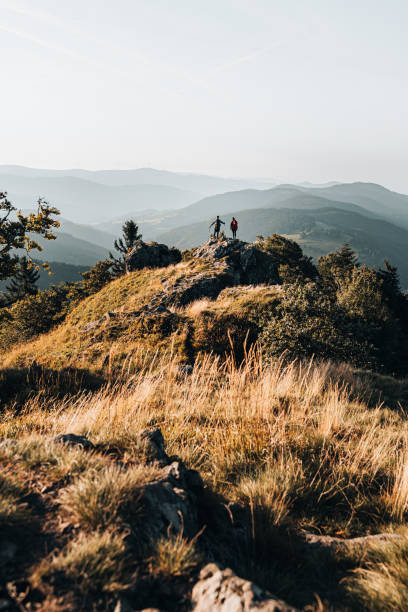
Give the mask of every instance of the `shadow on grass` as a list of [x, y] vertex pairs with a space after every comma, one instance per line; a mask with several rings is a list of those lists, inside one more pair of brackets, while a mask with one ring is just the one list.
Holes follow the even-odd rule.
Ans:
[[10, 407], [19, 408], [31, 397], [41, 394], [58, 399], [68, 395], [74, 395], [81, 391], [96, 391], [108, 381], [100, 374], [90, 373], [87, 369], [67, 368], [56, 370], [34, 364], [29, 367], [17, 368], [9, 368], [0, 370], [0, 405], [2, 409]]

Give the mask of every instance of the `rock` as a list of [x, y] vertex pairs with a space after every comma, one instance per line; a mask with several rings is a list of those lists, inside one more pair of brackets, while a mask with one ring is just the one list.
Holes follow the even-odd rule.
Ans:
[[279, 280], [277, 262], [273, 256], [263, 251], [254, 243], [248, 243], [235, 239], [231, 240], [226, 238], [222, 240], [211, 239], [207, 242], [192, 250], [193, 256], [215, 261], [225, 259], [233, 270], [236, 281], [235, 284], [276, 284]]
[[146, 485], [142, 489], [140, 501], [145, 509], [148, 520], [144, 527], [144, 535], [155, 540], [161, 537], [166, 537], [170, 534], [177, 534], [181, 533], [188, 538], [194, 537], [200, 530], [202, 526], [198, 517], [199, 500], [203, 487], [202, 482], [198, 474], [195, 480], [192, 470], [187, 470], [181, 461], [175, 461], [161, 470], [161, 474], [157, 480]]
[[85, 450], [95, 450], [95, 445], [85, 436], [69, 433], [67, 434], [61, 434], [54, 438], [54, 442], [62, 443], [71, 446], [78, 446]]
[[129, 272], [147, 267], [151, 268], [166, 267], [173, 264], [179, 263], [181, 260], [181, 252], [174, 247], [170, 248], [166, 245], [155, 242], [144, 243], [141, 239], [136, 244], [125, 257], [126, 270]]
[[238, 577], [229, 569], [222, 570], [215, 564], [209, 564], [200, 571], [200, 580], [194, 587], [192, 593], [192, 610], [196, 612], [245, 612], [292, 612], [296, 609], [289, 606], [284, 602], [261, 589], [253, 583]]
[[165, 450], [165, 445], [163, 436], [160, 428], [152, 430], [145, 430], [141, 432], [139, 436], [146, 451], [148, 461], [158, 461], [163, 463], [167, 465], [170, 461], [168, 456]]

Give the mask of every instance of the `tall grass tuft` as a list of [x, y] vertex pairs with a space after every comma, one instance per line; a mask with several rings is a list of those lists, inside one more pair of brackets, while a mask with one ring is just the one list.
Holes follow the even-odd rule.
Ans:
[[59, 501], [63, 512], [75, 522], [89, 529], [103, 529], [116, 524], [138, 521], [141, 516], [142, 509], [140, 503], [141, 487], [147, 482], [155, 478], [158, 473], [157, 468], [151, 466], [139, 465], [124, 469], [113, 464], [102, 471], [91, 471], [78, 478], [74, 483], [62, 491], [59, 497]]

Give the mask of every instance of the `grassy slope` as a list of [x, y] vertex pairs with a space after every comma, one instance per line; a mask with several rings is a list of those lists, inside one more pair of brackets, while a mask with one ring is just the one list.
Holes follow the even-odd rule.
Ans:
[[[194, 330], [190, 339], [191, 349], [197, 351], [201, 349], [200, 332], [208, 333], [208, 316], [220, 324], [215, 333], [223, 335], [218, 341], [229, 347], [227, 335], [228, 326], [223, 326], [223, 314], [227, 315], [229, 320], [235, 316], [245, 324], [246, 318], [277, 298], [278, 289], [265, 287], [228, 289], [224, 290], [215, 302], [206, 300], [183, 309], [175, 309], [174, 316], [175, 321], [172, 330], [163, 329], [164, 317], [150, 318], [142, 325], [139, 319], [131, 316], [133, 312], [142, 311], [156, 294], [163, 290], [163, 283], [169, 290], [176, 284], [198, 274], [213, 276], [214, 267], [204, 261], [189, 261], [162, 269], [137, 271], [112, 282], [99, 292], [80, 303], [59, 327], [40, 337], [11, 351], [3, 361], [3, 367], [7, 368], [29, 366], [33, 363], [52, 369], [59, 369], [68, 367], [99, 371], [108, 365], [112, 368], [130, 367], [130, 362], [134, 359], [134, 367], [138, 367], [141, 351], [146, 357], [146, 352], [153, 354], [160, 348], [169, 350], [172, 343], [177, 346], [181, 361], [186, 360], [186, 327]], [[93, 330], [83, 331], [87, 324], [100, 319], [108, 312], [119, 313], [118, 317], [112, 319], [106, 318]], [[201, 324], [207, 313], [206, 323]], [[221, 267], [219, 273], [224, 273]]]
[[[293, 555], [291, 540], [300, 529], [346, 538], [382, 532], [407, 533], [408, 520], [406, 383], [354, 373], [347, 365], [265, 363], [252, 351], [240, 367], [205, 354], [197, 360], [192, 376], [181, 375], [178, 362], [185, 357], [178, 351], [186, 323], [193, 330], [190, 339], [193, 348], [206, 350], [204, 339], [210, 338], [209, 350], [227, 330], [234, 316], [239, 324], [280, 298], [278, 287], [236, 287], [224, 289], [216, 300], [200, 300], [173, 311], [181, 325], [167, 336], [159, 330], [141, 330], [136, 320], [105, 320], [96, 332], [84, 333], [81, 328], [109, 312], [131, 313], [143, 309], [166, 282], [170, 286], [195, 274], [214, 274], [214, 268], [203, 262], [184, 262], [168, 268], [135, 272], [112, 283], [77, 306], [59, 328], [9, 353], [1, 369], [29, 365], [32, 361], [56, 369], [69, 366], [108, 373], [109, 385], [93, 392], [54, 398], [44, 377], [37, 394], [29, 399], [19, 413], [7, 407], [0, 416], [0, 463], [0, 531], [20, 548], [16, 561], [0, 579], [26, 588], [28, 602], [40, 601], [43, 610], [114, 609], [115, 598], [131, 584], [137, 585], [130, 595], [135, 607], [155, 606], [179, 611], [177, 596], [189, 597], [192, 577], [204, 562], [214, 559], [233, 568], [239, 575], [250, 578], [299, 608], [311, 610], [382, 609], [404, 610], [408, 587], [407, 540], [354, 554], [336, 556], [328, 563], [324, 558]], [[150, 517], [128, 515], [125, 522], [115, 500], [120, 498], [127, 509], [137, 506], [137, 492], [156, 472], [143, 464], [137, 437], [143, 429], [160, 426], [170, 455], [180, 456], [190, 468], [199, 469], [206, 486], [203, 514], [207, 530], [194, 542], [175, 540], [152, 542], [147, 549], [140, 549], [134, 536]], [[230, 502], [238, 502], [249, 511], [251, 539], [247, 543], [224, 527], [218, 532], [217, 513]], [[95, 453], [61, 447], [51, 441], [56, 434], [70, 432], [85, 434], [98, 446]], [[373, 386], [387, 388], [384, 404], [373, 400]], [[125, 381], [118, 382], [113, 366], [125, 373]], [[154, 362], [148, 355], [162, 349]], [[315, 594], [328, 605], [319, 607]]]

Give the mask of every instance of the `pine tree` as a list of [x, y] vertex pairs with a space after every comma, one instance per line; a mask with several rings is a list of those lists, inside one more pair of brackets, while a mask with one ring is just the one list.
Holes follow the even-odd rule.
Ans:
[[329, 293], [335, 293], [341, 285], [350, 281], [354, 268], [358, 268], [359, 264], [356, 255], [348, 243], [345, 243], [341, 249], [323, 256], [318, 259], [318, 270], [322, 284]]
[[22, 257], [17, 264], [17, 270], [9, 285], [6, 287], [7, 291], [7, 300], [9, 304], [11, 304], [28, 295], [36, 295], [38, 292], [37, 282], [40, 276], [38, 270], [34, 267], [32, 263], [28, 261], [26, 257]]
[[114, 241], [114, 247], [121, 255], [117, 258], [110, 252], [110, 257], [113, 262], [111, 272], [114, 277], [122, 276], [126, 272], [125, 261], [125, 256], [134, 245], [142, 238], [142, 234], [138, 234], [139, 228], [133, 220], [128, 220], [123, 224], [122, 229], [123, 237]]

